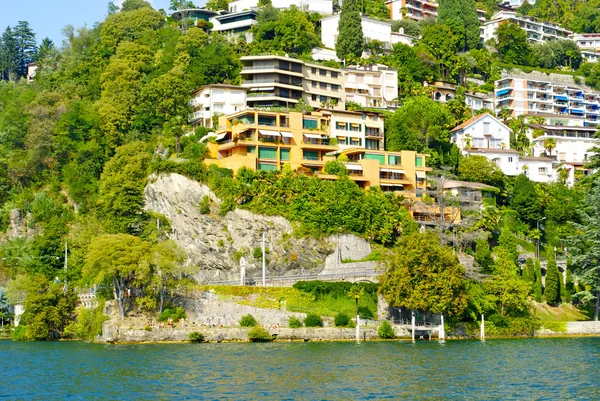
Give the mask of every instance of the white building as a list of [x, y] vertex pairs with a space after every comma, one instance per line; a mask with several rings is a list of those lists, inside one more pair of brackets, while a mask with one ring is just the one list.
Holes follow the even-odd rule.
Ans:
[[465, 93], [465, 104], [474, 112], [485, 108], [495, 113], [494, 100], [493, 95], [488, 95], [481, 93]]
[[[596, 128], [586, 127], [560, 126], [542, 125], [530, 124], [530, 134], [534, 130], [542, 131], [544, 134], [530, 139], [534, 156], [544, 156], [555, 157], [558, 162], [562, 163], [566, 162], [571, 163], [585, 164], [593, 153], [592, 149], [597, 143], [597, 139], [593, 137], [596, 132]], [[555, 146], [552, 150], [545, 147], [548, 139], [553, 139]]]
[[582, 117], [584, 126], [598, 126], [600, 122], [600, 93], [592, 92], [589, 88], [571, 82], [572, 78], [560, 76], [561, 82], [554, 82], [551, 77], [545, 76], [540, 79], [540, 73], [522, 74], [508, 75], [495, 82], [496, 110], [508, 109], [513, 117], [524, 114], [533, 114]]
[[[316, 12], [323, 14], [332, 14], [333, 10], [333, 0], [272, 0], [272, 7], [280, 9], [287, 9], [294, 5], [303, 11]], [[258, 0], [237, 0], [229, 3], [229, 12], [237, 12], [258, 8]]]
[[[377, 41], [382, 42], [384, 50], [390, 50], [395, 43], [403, 43], [412, 46], [416, 39], [408, 35], [404, 34], [403, 30], [397, 33], [392, 31], [391, 23], [378, 20], [363, 15], [361, 18], [361, 23], [364, 41]], [[321, 41], [326, 48], [334, 49], [337, 39], [339, 33], [338, 28], [340, 17], [341, 15], [337, 14], [321, 19]]]
[[483, 156], [497, 164], [506, 176], [515, 176], [520, 174], [519, 163], [519, 152], [511, 149], [491, 149], [481, 148], [479, 149], [473, 149], [463, 150], [463, 155], [468, 156]]
[[600, 58], [600, 33], [595, 33], [581, 34], [575, 33], [569, 36], [571, 40], [575, 41], [576, 45], [581, 49], [582, 57], [588, 62], [596, 63]]
[[220, 84], [202, 86], [192, 93], [192, 98], [189, 103], [193, 108], [193, 112], [190, 121], [194, 128], [200, 127], [213, 128], [213, 116], [228, 115], [246, 109], [246, 93], [247, 89], [236, 86]]
[[532, 181], [546, 183], [556, 180], [557, 176], [553, 164], [553, 159], [546, 157], [519, 157], [518, 162], [518, 168], [519, 174], [523, 173]]
[[541, 22], [531, 17], [519, 15], [513, 11], [501, 11], [494, 15], [491, 19], [483, 24], [482, 35], [483, 42], [497, 38], [497, 30], [500, 25], [509, 22], [513, 22], [519, 25], [522, 29], [526, 31], [529, 43], [542, 43], [550, 40], [563, 39], [567, 39], [573, 33], [557, 24], [546, 22]]
[[252, 34], [249, 32], [252, 27], [257, 24], [256, 18], [257, 20], [258, 13], [254, 10], [244, 10], [246, 11], [233, 12], [213, 17], [209, 20], [213, 25], [210, 31], [213, 32], [218, 32], [230, 36], [241, 36], [243, 35], [247, 43], [251, 43], [253, 39]]
[[451, 141], [456, 144], [460, 150], [497, 149], [510, 149], [510, 135], [512, 130], [495, 117], [487, 113], [485, 113], [468, 120], [456, 127], [451, 132], [452, 136]]
[[367, 65], [365, 66], [351, 66], [342, 70], [343, 75], [346, 95], [346, 102], [354, 102], [359, 104], [364, 107], [384, 108], [397, 107], [398, 89], [398, 78], [397, 71], [383, 65]]

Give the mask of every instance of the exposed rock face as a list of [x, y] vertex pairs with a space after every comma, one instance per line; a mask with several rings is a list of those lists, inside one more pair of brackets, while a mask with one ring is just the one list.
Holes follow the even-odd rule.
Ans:
[[9, 218], [9, 225], [7, 230], [6, 235], [8, 239], [12, 239], [25, 236], [34, 234], [34, 230], [29, 230], [27, 222], [30, 220], [30, 216], [24, 216], [20, 209], [16, 208], [10, 211]]
[[[335, 250], [335, 243], [330, 239], [319, 240], [312, 238], [292, 238], [292, 225], [284, 218], [258, 215], [238, 208], [224, 216], [218, 216], [220, 201], [208, 187], [176, 173], [152, 177], [144, 192], [146, 209], [161, 213], [172, 221], [172, 239], [188, 253], [188, 265], [199, 267], [196, 277], [200, 282], [239, 281], [240, 273], [240, 259], [242, 255], [247, 262], [246, 271], [247, 283], [258, 280], [262, 273], [262, 266], [259, 249], [264, 231], [268, 251], [267, 260], [267, 273], [268, 277], [295, 275], [305, 273], [316, 274], [323, 270], [325, 258]], [[210, 201], [210, 213], [202, 214], [199, 204], [206, 196]]]

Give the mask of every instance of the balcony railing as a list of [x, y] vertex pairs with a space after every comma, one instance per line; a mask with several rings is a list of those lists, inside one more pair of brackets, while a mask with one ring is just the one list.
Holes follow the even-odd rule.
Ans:
[[249, 80], [243, 81], [243, 84], [246, 85], [268, 84], [277, 84], [275, 83], [281, 84], [299, 87], [303, 87], [301, 82], [296, 82], [296, 83], [288, 81], [277, 79], [269, 79], [267, 80]]

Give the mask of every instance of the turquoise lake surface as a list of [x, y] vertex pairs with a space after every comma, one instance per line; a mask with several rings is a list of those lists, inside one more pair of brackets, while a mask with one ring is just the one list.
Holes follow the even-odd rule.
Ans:
[[600, 400], [600, 338], [518, 339], [475, 341], [421, 341], [414, 344], [409, 342], [319, 343], [266, 343], [102, 345], [79, 342], [47, 342], [25, 343], [0, 341], [1, 366], [0, 399], [15, 400], [210, 400], [232, 399], [249, 400], [594, 400]]

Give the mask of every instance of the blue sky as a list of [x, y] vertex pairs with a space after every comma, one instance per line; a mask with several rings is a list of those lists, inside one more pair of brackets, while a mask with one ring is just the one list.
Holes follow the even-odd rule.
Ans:
[[[50, 37], [59, 46], [62, 42], [61, 29], [69, 23], [77, 28], [86, 25], [91, 28], [95, 23], [103, 21], [107, 14], [107, 7], [109, 0], [25, 0], [18, 1], [0, 0], [0, 15], [0, 32], [4, 31], [7, 26], [14, 26], [20, 20], [27, 20], [36, 35], [38, 43], [45, 37]], [[157, 9], [163, 8], [167, 11], [170, 0], [153, 0], [149, 2]], [[204, 4], [204, 0], [196, 0], [195, 4], [200, 5]], [[118, 0], [114, 3], [123, 3]]]

